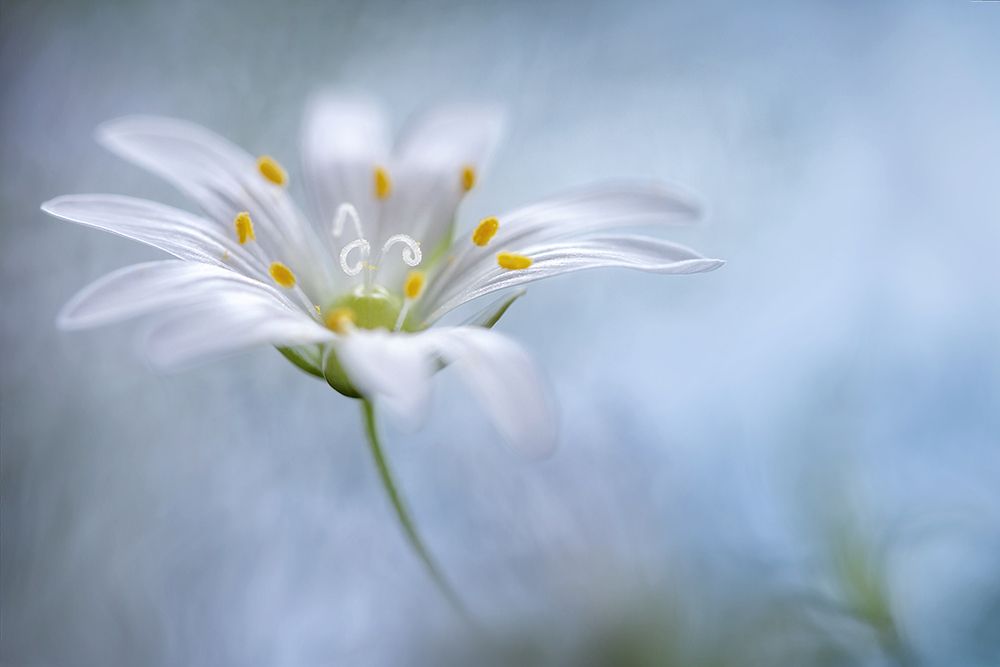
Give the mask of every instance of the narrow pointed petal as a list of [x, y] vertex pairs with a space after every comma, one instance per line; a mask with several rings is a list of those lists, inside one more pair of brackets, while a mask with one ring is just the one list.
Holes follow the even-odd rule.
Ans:
[[[422, 251], [428, 255], [438, 248], [442, 237], [450, 230], [458, 202], [457, 185], [442, 177], [440, 173], [420, 166], [398, 166], [396, 173], [398, 177], [393, 196], [383, 203], [376, 245], [379, 249], [387, 239], [396, 234], [405, 234], [421, 244]], [[397, 255], [386, 257], [379, 265], [377, 277], [379, 283], [391, 289], [400, 289], [404, 278], [410, 268]], [[457, 181], [458, 177], [451, 173], [451, 180]]]
[[445, 363], [453, 366], [479, 401], [506, 442], [518, 453], [531, 458], [546, 456], [553, 451], [557, 443], [555, 414], [541, 375], [529, 354], [513, 340], [494, 331], [477, 327], [457, 327], [435, 330], [432, 336], [437, 353]]
[[152, 314], [161, 314], [167, 310], [201, 305], [245, 294], [268, 296], [280, 303], [291, 306], [287, 298], [272, 287], [224, 268], [199, 263], [176, 260], [166, 260], [128, 266], [108, 274], [81, 290], [64, 306], [58, 318], [59, 327], [66, 329], [79, 329], [99, 326], [135, 317]]
[[[356, 207], [363, 225], [373, 228], [378, 222], [378, 203], [374, 194], [374, 171], [377, 166], [387, 167], [391, 153], [387, 121], [380, 106], [368, 98], [346, 96], [326, 91], [312, 98], [307, 105], [303, 126], [302, 145], [304, 180], [317, 220], [327, 230], [340, 203], [350, 203]], [[353, 232], [349, 232], [344, 243], [353, 240]], [[371, 230], [366, 230], [366, 236], [375, 237]]]
[[298, 266], [304, 282], [315, 292], [328, 284], [332, 277], [325, 271], [330, 259], [316, 249], [324, 247], [317, 242], [316, 233], [294, 205], [286, 189], [271, 182], [260, 173], [256, 158], [226, 139], [207, 129], [191, 122], [156, 116], [130, 116], [107, 122], [98, 128], [97, 137], [100, 143], [116, 154], [165, 179], [198, 204], [210, 219], [216, 222], [223, 233], [230, 233], [233, 219], [239, 212], [248, 211], [257, 229], [257, 242], [270, 254]]
[[691, 196], [661, 183], [634, 183], [597, 185], [547, 199], [499, 216], [499, 230], [487, 246], [475, 246], [465, 234], [456, 238], [449, 253], [454, 259], [433, 277], [426, 296], [428, 301], [440, 300], [440, 293], [457, 281], [467, 281], [466, 274], [480, 273], [494, 264], [496, 251], [501, 250], [523, 253], [524, 249], [544, 243], [582, 239], [595, 234], [630, 228], [694, 223], [700, 216], [700, 208]]
[[390, 333], [384, 330], [365, 331], [357, 330], [336, 341], [338, 358], [355, 386], [367, 397], [379, 400], [399, 419], [410, 425], [419, 422], [428, 402], [431, 377], [440, 362], [453, 366], [481, 403], [505, 440], [520, 453], [534, 457], [545, 455], [553, 449], [556, 441], [553, 411], [540, 375], [529, 355], [513, 341], [493, 331], [477, 327], [450, 327], [430, 330], [415, 334]]
[[[123, 158], [165, 179], [197, 203], [213, 219], [227, 225], [238, 212], [252, 208], [252, 204], [276, 205], [281, 201], [287, 204], [287, 193], [260, 176], [255, 157], [217, 134], [197, 124], [177, 119], [153, 116], [128, 116], [103, 123], [97, 130], [97, 139], [103, 146]], [[262, 225], [270, 226], [275, 222], [262, 211], [251, 210], [251, 214]]]
[[336, 356], [354, 385], [365, 396], [379, 399], [392, 414], [410, 428], [418, 426], [426, 412], [430, 389], [430, 379], [436, 367], [432, 349], [427, 338], [420, 335], [391, 333], [383, 329], [369, 330], [358, 329], [339, 339], [336, 345]]
[[503, 133], [504, 123], [503, 113], [497, 108], [478, 105], [457, 105], [435, 108], [418, 117], [404, 128], [397, 146], [396, 155], [404, 161], [423, 164], [450, 171], [456, 188], [461, 186], [462, 169], [467, 166], [479, 172], [485, 169]]
[[[483, 106], [465, 105], [436, 108], [418, 117], [403, 130], [394, 155], [394, 169], [397, 176], [395, 194], [384, 203], [379, 230], [380, 242], [394, 234], [407, 234], [419, 241], [427, 252], [432, 252], [447, 242], [453, 227], [456, 211], [463, 198], [482, 176], [501, 137], [503, 125], [503, 115], [498, 109]], [[399, 262], [389, 262], [380, 273], [380, 278], [390, 286], [395, 286], [406, 272]]]
[[502, 268], [495, 262], [481, 266], [477, 272], [470, 271], [460, 277], [445, 291], [439, 293], [436, 301], [421, 303], [429, 314], [425, 321], [432, 322], [451, 310], [467, 302], [485, 295], [565, 273], [596, 268], [625, 268], [661, 274], [685, 274], [711, 271], [725, 264], [722, 260], [706, 258], [687, 247], [650, 237], [621, 235], [623, 236], [593, 237], [582, 241], [541, 244], [527, 248], [522, 252], [533, 261], [528, 269], [510, 270]]
[[258, 277], [264, 275], [261, 263], [250, 255], [235, 240], [225, 237], [214, 223], [184, 211], [154, 202], [120, 195], [88, 194], [57, 197], [42, 204], [42, 210], [58, 218], [100, 229], [144, 243], [182, 259], [220, 266], [230, 265], [246, 274]]
[[240, 294], [207, 301], [199, 305], [171, 311], [158, 319], [149, 329], [144, 340], [145, 349], [151, 364], [164, 370], [178, 370], [216, 359], [262, 345], [284, 347], [332, 341], [335, 335], [301, 311], [289, 308], [264, 295]]

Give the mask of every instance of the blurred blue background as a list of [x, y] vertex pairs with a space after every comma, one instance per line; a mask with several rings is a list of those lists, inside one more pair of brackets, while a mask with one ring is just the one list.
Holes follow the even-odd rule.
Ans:
[[[0, 378], [0, 663], [14, 665], [314, 665], [323, 664], [1000, 665], [1000, 110], [1000, 2], [801, 3], [383, 2], [3, 2], [0, 16], [2, 295]], [[359, 408], [266, 349], [179, 375], [159, 376], [146, 368], [129, 326], [70, 334], [55, 330], [55, 314], [78, 288], [112, 269], [158, 256], [151, 249], [45, 217], [38, 204], [56, 194], [115, 191], [187, 206], [167, 185], [100, 150], [91, 133], [100, 121], [137, 111], [189, 118], [296, 170], [300, 109], [311, 90], [330, 84], [383, 97], [396, 120], [437, 101], [489, 100], [509, 109], [510, 131], [490, 175], [460, 211], [463, 224], [575, 185], [613, 177], [657, 177], [686, 184], [711, 204], [706, 224], [671, 237], [730, 263], [715, 274], [664, 278], [620, 271], [577, 274], [534, 286], [499, 325], [538, 356], [560, 407], [561, 449], [540, 464], [516, 460], [448, 371], [438, 376], [432, 417], [416, 436], [386, 427], [387, 449], [425, 538], [488, 632], [480, 637], [454, 616], [409, 551], [389, 510], [362, 439]]]

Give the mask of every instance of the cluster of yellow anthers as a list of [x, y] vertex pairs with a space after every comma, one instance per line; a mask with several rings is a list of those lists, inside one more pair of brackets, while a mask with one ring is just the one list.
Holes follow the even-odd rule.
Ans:
[[[257, 165], [259, 172], [265, 179], [278, 186], [286, 186], [288, 175], [278, 162], [267, 155], [258, 158]], [[327, 313], [323, 321], [330, 329], [343, 333], [353, 326], [356, 317], [350, 308], [336, 308]], [[472, 235], [472, 241], [476, 246], [485, 247], [496, 234], [499, 228], [499, 220], [494, 217], [488, 217], [479, 222]], [[292, 270], [281, 261], [272, 261], [269, 267], [269, 275], [279, 286], [289, 289], [294, 288], [298, 280]], [[235, 232], [240, 246], [256, 239], [253, 223], [248, 212], [237, 213], [234, 222]], [[376, 199], [386, 200], [392, 193], [392, 182], [387, 169], [381, 166], [375, 166], [373, 174], [374, 178], [373, 187]], [[419, 297], [425, 284], [425, 275], [422, 271], [414, 270], [407, 275], [403, 291], [407, 305]], [[520, 270], [529, 268], [532, 264], [531, 258], [508, 252], [499, 252], [496, 257], [499, 267], [509, 270]], [[476, 185], [477, 175], [473, 166], [466, 166], [460, 172], [460, 185], [466, 193]], [[318, 314], [321, 310], [319, 306], [315, 306]]]

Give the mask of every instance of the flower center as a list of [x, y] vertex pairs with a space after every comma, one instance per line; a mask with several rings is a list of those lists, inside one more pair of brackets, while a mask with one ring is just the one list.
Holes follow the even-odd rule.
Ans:
[[386, 239], [374, 262], [370, 261], [372, 250], [369, 240], [364, 237], [361, 222], [355, 207], [348, 202], [339, 206], [332, 222], [332, 234], [335, 239], [340, 239], [348, 222], [353, 227], [356, 238], [342, 247], [339, 257], [340, 267], [346, 275], [355, 276], [365, 270], [365, 283], [369, 288], [373, 287], [374, 276], [385, 255], [394, 245], [402, 245], [401, 259], [412, 268], [419, 265], [423, 257], [419, 242], [409, 235], [403, 234], [395, 234]]
[[393, 331], [403, 306], [403, 299], [378, 285], [372, 286], [359, 285], [350, 292], [338, 298], [323, 312], [332, 312], [337, 309], [348, 309], [353, 315], [353, 324], [359, 328], [370, 329], [383, 328]]

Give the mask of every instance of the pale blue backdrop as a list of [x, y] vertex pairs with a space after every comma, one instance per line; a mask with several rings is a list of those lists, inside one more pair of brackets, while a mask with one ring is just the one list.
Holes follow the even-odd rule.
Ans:
[[[0, 665], [360, 665], [516, 663], [686, 664], [861, 664], [994, 665], [1000, 662], [1000, 180], [1000, 3], [982, 2], [408, 2], [4, 2], [0, 15], [0, 253], [0, 439]], [[177, 376], [156, 375], [136, 351], [132, 326], [69, 335], [55, 330], [55, 313], [77, 288], [112, 269], [158, 255], [133, 243], [47, 218], [37, 207], [57, 194], [97, 191], [131, 194], [186, 205], [169, 187], [102, 151], [91, 138], [100, 121], [137, 111], [186, 117], [294, 167], [301, 107], [311, 89], [331, 85], [374, 93], [387, 101], [396, 122], [434, 102], [484, 99], [508, 106], [511, 128], [493, 171], [462, 209], [464, 224], [570, 186], [611, 177], [658, 177], [686, 184], [711, 204], [707, 223], [672, 237], [730, 262], [720, 272], [690, 277], [657, 277], [620, 271], [578, 274], [533, 287], [499, 325], [537, 355], [560, 407], [561, 449], [544, 463], [524, 463], [511, 456], [453, 376], [441, 373], [428, 425], [414, 436], [386, 426], [387, 449], [426, 538], [490, 636], [482, 642], [453, 615], [411, 555], [388, 509], [362, 440], [358, 407], [264, 349]]]

